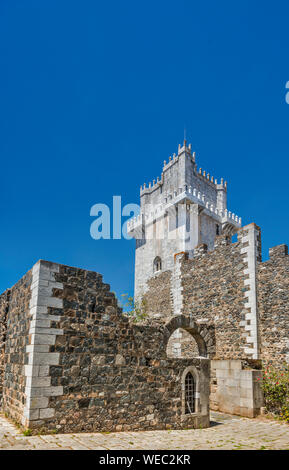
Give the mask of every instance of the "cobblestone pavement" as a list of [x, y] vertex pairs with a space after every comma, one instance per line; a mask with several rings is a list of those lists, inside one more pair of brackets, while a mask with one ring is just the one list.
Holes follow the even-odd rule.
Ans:
[[213, 412], [211, 416], [211, 427], [206, 429], [173, 431], [120, 432], [116, 433], [92, 433], [25, 436], [12, 424], [0, 414], [0, 450], [30, 450], [51, 449], [56, 450], [65, 449], [84, 450], [88, 449], [101, 450], [130, 450], [137, 449], [141, 450], [150, 449], [154, 450], [167, 449], [173, 450], [214, 449], [284, 449], [289, 450], [289, 426], [283, 423], [262, 419], [250, 419]]

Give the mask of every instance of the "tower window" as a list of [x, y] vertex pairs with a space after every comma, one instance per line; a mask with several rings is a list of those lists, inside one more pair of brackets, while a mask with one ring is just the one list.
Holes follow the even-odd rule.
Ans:
[[160, 259], [160, 257], [156, 257], [154, 260], [153, 267], [153, 271], [156, 272], [161, 271], [162, 267], [161, 257]]
[[195, 381], [193, 375], [189, 372], [188, 372], [185, 378], [185, 413], [187, 414], [191, 414], [195, 412]]
[[220, 235], [220, 227], [217, 223], [216, 226], [216, 235]]

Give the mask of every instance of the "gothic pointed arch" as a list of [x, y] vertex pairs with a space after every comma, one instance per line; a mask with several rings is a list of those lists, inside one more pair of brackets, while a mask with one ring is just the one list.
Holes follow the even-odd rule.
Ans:
[[160, 257], [158, 256], [156, 257], [155, 258], [153, 264], [153, 272], [157, 272], [162, 270], [162, 261]]
[[181, 379], [182, 389], [182, 414], [185, 415], [197, 413], [200, 411], [200, 380], [199, 373], [195, 366], [189, 366], [183, 371]]

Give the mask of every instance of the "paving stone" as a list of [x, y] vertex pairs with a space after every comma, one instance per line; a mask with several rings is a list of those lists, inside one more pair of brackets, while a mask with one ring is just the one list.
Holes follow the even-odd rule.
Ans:
[[192, 430], [156, 431], [122, 432], [106, 434], [100, 433], [64, 434], [33, 436], [23, 436], [17, 428], [0, 415], [0, 449], [11, 450], [84, 450], [88, 449], [95, 450], [186, 450], [202, 449], [229, 450], [263, 449], [272, 450], [289, 450], [289, 426], [284, 423], [271, 421], [263, 419], [249, 419], [213, 412], [211, 416], [211, 428]]

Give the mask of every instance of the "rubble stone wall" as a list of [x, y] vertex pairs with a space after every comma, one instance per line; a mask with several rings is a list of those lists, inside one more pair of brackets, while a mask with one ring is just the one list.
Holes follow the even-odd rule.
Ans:
[[173, 311], [172, 307], [171, 284], [171, 279], [172, 275], [170, 271], [167, 271], [157, 274], [148, 280], [148, 293], [143, 294], [145, 312], [148, 317], [153, 318], [156, 316], [160, 316], [168, 318], [172, 317]]
[[[186, 253], [175, 255], [175, 263], [178, 263], [180, 299], [177, 312], [174, 312], [175, 278], [165, 271], [149, 281], [145, 297], [149, 310], [149, 315], [159, 314], [165, 323], [175, 314], [181, 314], [189, 317], [199, 324], [215, 328], [215, 348], [209, 358], [218, 360], [241, 359], [261, 360], [265, 363], [279, 364], [289, 361], [289, 335], [288, 331], [289, 311], [289, 265], [288, 246], [280, 245], [270, 249], [270, 260], [261, 262], [261, 244], [260, 229], [254, 223], [239, 230], [237, 243], [232, 243], [229, 237], [225, 235], [217, 237], [214, 250], [210, 252], [205, 244], [199, 245], [194, 251], [194, 257], [190, 259]], [[190, 337], [176, 332], [174, 340], [174, 350], [182, 349], [187, 358], [190, 347]], [[195, 347], [192, 341], [192, 355], [195, 355]], [[180, 350], [177, 357], [183, 357]]]
[[29, 342], [29, 328], [30, 324], [29, 305], [31, 293], [32, 274], [30, 270], [20, 281], [4, 294], [4, 301], [2, 305], [1, 317], [5, 320], [1, 327], [6, 329], [5, 334], [5, 340], [2, 347], [1, 359], [3, 374], [3, 382], [2, 405], [5, 412], [15, 420], [20, 423], [23, 416], [26, 399], [26, 392], [25, 367], [28, 362], [28, 358], [26, 349]]
[[[3, 410], [18, 422], [35, 432], [57, 430], [62, 432], [113, 431], [147, 429], [192, 428], [209, 426], [209, 384], [210, 364], [207, 358], [181, 359], [167, 358], [166, 348], [170, 333], [162, 322], [134, 323], [119, 310], [117, 301], [108, 284], [103, 283], [101, 274], [44, 261], [40, 261], [33, 268], [11, 291], [8, 316], [5, 350], [5, 373], [3, 397]], [[184, 377], [185, 371], [191, 371], [195, 377], [196, 383], [195, 402], [197, 411], [193, 414], [184, 414]]]
[[7, 317], [9, 302], [9, 298], [10, 290], [6, 290], [0, 297], [0, 402], [1, 404], [4, 377], [5, 367], [4, 359], [5, 357], [5, 347], [7, 328]]
[[270, 259], [258, 265], [258, 306], [260, 321], [260, 331], [261, 357], [264, 363], [277, 365], [281, 366], [285, 362], [289, 363], [289, 264], [288, 247], [285, 245], [280, 245], [270, 249]]
[[[246, 287], [244, 283], [245, 276], [243, 271], [246, 267], [244, 256], [241, 252], [243, 245], [242, 240], [232, 245], [229, 238], [225, 236], [219, 236], [214, 251], [208, 252], [206, 245], [200, 245], [195, 251], [195, 256], [191, 259], [185, 254], [176, 257], [175, 262], [180, 264], [180, 287], [182, 295], [182, 301], [178, 313], [191, 317], [198, 323], [215, 328], [216, 342], [216, 347], [214, 351], [214, 359], [244, 358], [244, 350], [246, 346], [246, 339], [249, 334], [244, 327], [246, 323], [245, 316], [247, 312], [246, 307], [247, 300], [245, 296]], [[175, 312], [172, 311], [170, 300], [173, 296], [174, 288], [172, 277], [167, 277], [167, 271], [152, 279], [148, 283], [148, 289], [144, 297], [150, 307], [149, 311], [158, 312], [163, 318], [164, 322], [168, 321]], [[189, 348], [188, 338], [184, 339], [186, 352]], [[160, 301], [166, 308], [158, 308]]]
[[[193, 257], [189, 257], [189, 253], [175, 254], [175, 263], [178, 271], [179, 295], [178, 308], [174, 312], [174, 301], [172, 305], [173, 315], [182, 315], [207, 328], [214, 334], [213, 340], [214, 347], [207, 348], [208, 356], [213, 360], [215, 365], [211, 371], [211, 408], [245, 415], [252, 416], [259, 412], [261, 400], [260, 383], [255, 381], [256, 377], [260, 378], [260, 359], [264, 364], [272, 364], [276, 367], [281, 367], [283, 363], [289, 362], [289, 259], [287, 245], [280, 245], [270, 249], [270, 260], [261, 262], [261, 237], [260, 228], [253, 223], [239, 230], [237, 243], [231, 243], [230, 237], [223, 235], [216, 237], [214, 251], [209, 251], [206, 245], [202, 244], [195, 248]], [[191, 340], [189, 335], [177, 330], [170, 341], [170, 357], [196, 357], [195, 342]], [[146, 300], [153, 305], [152, 299], [168, 297], [168, 280], [165, 272], [158, 275], [158, 282], [148, 284]], [[170, 317], [172, 311], [168, 308], [159, 310], [165, 323]], [[171, 281], [170, 298], [175, 299], [176, 282], [173, 275]], [[244, 391], [244, 384], [252, 389]], [[232, 360], [238, 361], [232, 369]], [[237, 364], [246, 364], [245, 369]]]

